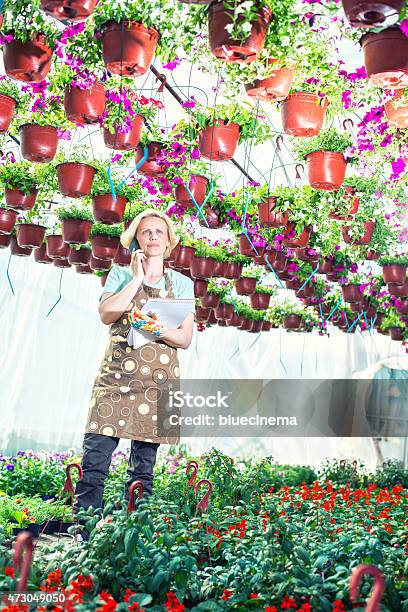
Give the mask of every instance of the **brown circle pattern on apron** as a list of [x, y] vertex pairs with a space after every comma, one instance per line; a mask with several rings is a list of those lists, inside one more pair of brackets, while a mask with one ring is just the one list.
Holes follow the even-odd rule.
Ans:
[[[158, 443], [163, 444], [176, 444], [180, 442], [179, 427], [172, 427], [165, 436], [159, 436], [157, 426], [157, 403], [164, 393], [160, 386], [169, 386], [176, 392], [179, 388], [180, 371], [177, 350], [162, 341], [151, 341], [136, 349], [128, 346], [127, 337], [131, 327], [128, 315], [133, 306], [142, 307], [148, 299], [162, 297], [162, 290], [142, 283], [131, 303], [131, 307], [122, 314], [119, 320], [109, 326], [110, 339], [93, 386], [85, 432]], [[174, 298], [173, 288], [167, 270], [164, 274], [167, 297]]]

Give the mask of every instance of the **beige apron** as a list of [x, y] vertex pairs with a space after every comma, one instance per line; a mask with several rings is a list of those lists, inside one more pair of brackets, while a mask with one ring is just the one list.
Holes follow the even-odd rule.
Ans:
[[[179, 364], [177, 350], [161, 341], [151, 341], [136, 349], [128, 346], [127, 337], [130, 330], [129, 313], [135, 304], [140, 309], [150, 297], [163, 297], [163, 290], [142, 284], [131, 302], [131, 307], [124, 312], [118, 321], [110, 325], [110, 340], [96, 378], [92, 392], [86, 428], [86, 433], [95, 433], [123, 438], [166, 444], [179, 444], [179, 427], [172, 427], [166, 436], [159, 436], [157, 429], [157, 400], [162, 395], [161, 386], [170, 384], [173, 391], [179, 390]], [[165, 283], [168, 298], [174, 298], [171, 282], [167, 271], [164, 271]]]

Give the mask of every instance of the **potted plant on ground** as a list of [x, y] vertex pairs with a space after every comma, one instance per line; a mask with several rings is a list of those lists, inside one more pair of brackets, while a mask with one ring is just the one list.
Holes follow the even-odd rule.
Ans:
[[72, 203], [67, 205], [61, 206], [55, 209], [55, 213], [57, 217], [61, 222], [62, 230], [62, 234], [64, 242], [74, 244], [83, 244], [87, 242], [92, 228], [93, 220], [92, 210], [87, 205]]

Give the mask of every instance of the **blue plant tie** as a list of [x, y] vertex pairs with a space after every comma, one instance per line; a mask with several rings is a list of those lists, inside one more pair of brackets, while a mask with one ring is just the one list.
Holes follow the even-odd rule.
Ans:
[[265, 259], [267, 264], [271, 270], [274, 274], [278, 281], [281, 287], [281, 288], [285, 289], [285, 287], [281, 281], [281, 280], [272, 266], [269, 261], [268, 256], [269, 255], [265, 255]]
[[209, 227], [209, 224], [202, 211], [204, 208], [209, 198], [212, 194], [214, 190], [215, 186], [215, 185], [214, 181], [211, 181], [211, 184], [210, 189], [204, 200], [202, 205], [200, 207], [198, 204], [195, 199], [194, 195], [192, 193], [189, 188], [188, 183], [186, 185], [186, 189], [192, 200], [198, 212], [208, 227]]
[[375, 318], [371, 318], [371, 323], [370, 330], [372, 331], [374, 327], [374, 325], [377, 319], [378, 315], [377, 312], [374, 317]]
[[61, 290], [62, 278], [64, 270], [62, 267], [61, 272], [59, 284], [59, 297], [57, 301], [52, 307], [47, 314], [46, 316], [47, 318], [60, 301], [61, 299]]
[[312, 277], [316, 274], [319, 267], [319, 263], [316, 268], [313, 270], [311, 274], [302, 285], [298, 290], [297, 292], [296, 290], [296, 295], [301, 291]]
[[365, 311], [363, 308], [363, 312], [364, 318], [369, 332], [371, 335], [371, 331], [370, 326], [368, 322], [367, 316]]
[[321, 322], [321, 326], [322, 330], [324, 326], [324, 319], [323, 315], [322, 306], [321, 302], [319, 302], [319, 307]]
[[[13, 294], [14, 296], [15, 294], [15, 293], [11, 280], [9, 273], [9, 269], [11, 261], [12, 254], [10, 252], [10, 254], [6, 271], [7, 278], [9, 283], [9, 285]], [[0, 0], [1, 3], [2, 0]]]
[[340, 306], [342, 302], [342, 298], [340, 298], [337, 304], [332, 310], [326, 319], [326, 321], [329, 321], [330, 319], [336, 311]]
[[140, 167], [147, 159], [148, 155], [148, 149], [145, 145], [144, 151], [144, 155], [139, 161], [133, 169], [127, 176], [124, 180], [123, 179], [116, 189], [115, 188], [111, 175], [111, 163], [110, 161], [107, 170], [107, 174], [110, 187], [113, 198], [116, 204], [117, 198], [116, 194], [120, 189], [127, 181]]
[[234, 298], [232, 294], [232, 290], [230, 289], [229, 295], [231, 299], [233, 305], [234, 311], [235, 314], [239, 314], [239, 311], [236, 304], [236, 300]]
[[355, 326], [362, 316], [364, 311], [365, 310], [363, 310], [358, 317], [357, 316], [349, 327], [348, 326], [347, 332], [348, 332]]

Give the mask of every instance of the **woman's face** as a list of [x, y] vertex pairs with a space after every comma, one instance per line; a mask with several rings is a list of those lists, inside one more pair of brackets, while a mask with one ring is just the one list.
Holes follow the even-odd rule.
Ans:
[[147, 256], [151, 256], [158, 255], [163, 256], [166, 249], [169, 244], [168, 228], [166, 223], [162, 218], [152, 216], [143, 218], [138, 227], [136, 234], [137, 239], [141, 247]]

